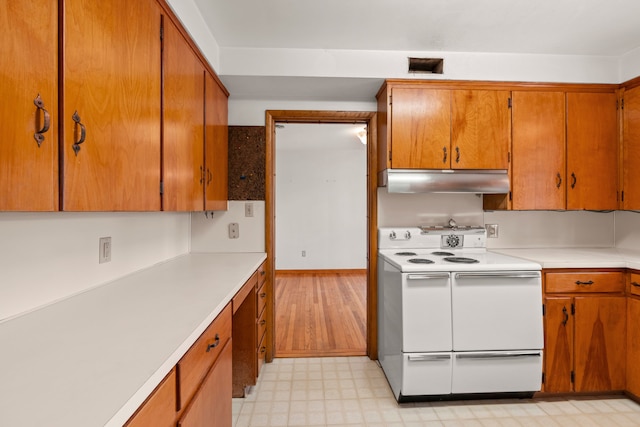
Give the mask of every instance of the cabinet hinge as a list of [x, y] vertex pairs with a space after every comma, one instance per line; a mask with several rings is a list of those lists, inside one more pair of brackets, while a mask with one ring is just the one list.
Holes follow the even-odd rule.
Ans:
[[624, 202], [624, 191], [621, 191], [621, 201]]
[[509, 201], [512, 201], [512, 193], [510, 190], [509, 195]]
[[571, 305], [571, 314], [574, 315], [575, 315], [575, 305], [573, 302]]
[[160, 30], [160, 40], [163, 41], [164, 35], [164, 28], [163, 23], [161, 23]]
[[542, 312], [543, 316], [546, 315], [546, 309], [545, 304], [542, 304]]
[[388, 158], [390, 164], [392, 160], [392, 153], [393, 152], [389, 151], [389, 156]]
[[541, 383], [544, 384], [545, 382], [545, 373], [543, 372], [542, 374]]
[[389, 105], [392, 105], [392, 94], [390, 94], [389, 97]]
[[512, 153], [508, 152], [508, 163], [512, 162], [511, 161], [511, 154]]
[[160, 183], [160, 194], [163, 195], [164, 191], [164, 184], [162, 180]]
[[624, 109], [624, 98], [622, 98], [621, 101], [621, 109]]
[[571, 371], [570, 374], [570, 382], [573, 383], [575, 382], [575, 375], [574, 371]]
[[512, 99], [510, 96], [508, 99], [508, 108], [512, 108]]

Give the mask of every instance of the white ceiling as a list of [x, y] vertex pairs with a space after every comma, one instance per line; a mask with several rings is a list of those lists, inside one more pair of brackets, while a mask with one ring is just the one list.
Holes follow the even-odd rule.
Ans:
[[[640, 47], [640, 0], [313, 0], [194, 0], [214, 38], [222, 49], [256, 48], [261, 49], [318, 49], [341, 50], [494, 53], [603, 56], [618, 57]], [[372, 99], [382, 79], [351, 79], [226, 75], [222, 72], [221, 78], [234, 97], [268, 99], [276, 94], [281, 99], [303, 99], [342, 98], [351, 100]]]

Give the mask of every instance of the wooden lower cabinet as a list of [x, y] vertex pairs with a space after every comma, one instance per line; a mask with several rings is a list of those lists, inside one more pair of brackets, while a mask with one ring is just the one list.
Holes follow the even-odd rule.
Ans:
[[231, 403], [232, 383], [232, 340], [228, 340], [220, 355], [207, 375], [188, 406], [185, 410], [178, 422], [178, 427], [228, 427], [232, 425], [232, 407]]
[[627, 303], [627, 361], [626, 365], [627, 369], [626, 390], [640, 400], [640, 299], [636, 297], [629, 297]]
[[176, 408], [176, 370], [174, 367], [170, 372], [138, 410], [129, 420], [124, 427], [146, 427], [150, 426], [159, 427], [168, 427], [175, 426]]
[[[545, 273], [545, 372], [544, 391], [553, 393], [570, 392], [596, 392], [619, 391], [625, 389], [626, 353], [626, 299], [623, 292], [623, 276], [621, 272], [575, 272]], [[590, 293], [582, 291], [584, 286], [593, 286], [601, 292]], [[593, 282], [588, 285], [580, 284], [576, 282]], [[572, 284], [578, 287], [574, 290], [570, 289]], [[611, 294], [606, 293], [607, 288]]]

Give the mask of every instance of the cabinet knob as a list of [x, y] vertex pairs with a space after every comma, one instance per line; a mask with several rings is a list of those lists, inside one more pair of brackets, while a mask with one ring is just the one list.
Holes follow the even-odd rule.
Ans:
[[264, 292], [258, 295], [262, 298], [266, 298], [266, 294], [267, 296], [266, 292]]
[[266, 320], [262, 319], [264, 320], [260, 321], [260, 325], [263, 326], [266, 324]]

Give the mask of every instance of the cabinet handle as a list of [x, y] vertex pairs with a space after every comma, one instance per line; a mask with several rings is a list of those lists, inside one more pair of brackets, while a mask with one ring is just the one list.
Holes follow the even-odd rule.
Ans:
[[558, 171], [556, 179], [557, 178], [556, 188], [557, 186], [558, 190], [561, 186], [562, 182], [562, 178], [559, 172]]
[[459, 147], [456, 146], [456, 163], [459, 163], [460, 159], [460, 151]]
[[562, 323], [565, 327], [569, 319], [568, 311], [566, 307], [563, 307], [563, 310], [562, 310], [564, 318], [563, 319]]
[[204, 179], [205, 173], [203, 166], [200, 166], [200, 178], [199, 183], [202, 185], [204, 183]]
[[262, 298], [265, 298], [267, 294], [266, 293], [265, 291], [263, 294], [262, 292], [259, 296]]
[[446, 163], [447, 159], [447, 148], [445, 147], [443, 147], [443, 163]]
[[[81, 123], [81, 119], [76, 110], [72, 116], [72, 118], [75, 123], [76, 129], [79, 125], [80, 131], [79, 139], [74, 142], [72, 148], [76, 156], [80, 150], [80, 144], [84, 143], [86, 138], [86, 130], [85, 126]], [[77, 134], [77, 129], [76, 132]]]
[[264, 320], [260, 321], [260, 325], [263, 326], [266, 324], [266, 320], [262, 319]]
[[640, 287], [640, 283], [633, 281], [635, 282], [631, 282], [631, 285], [635, 287]]
[[50, 116], [49, 112], [45, 109], [43, 99], [42, 101], [41, 97], [39, 93], [35, 99], [34, 98], [34, 103], [37, 108], [38, 112], [42, 111], [43, 115], [43, 124], [40, 130], [37, 130], [34, 134], [34, 138], [36, 141], [39, 148], [45, 139], [43, 134], [49, 130], [50, 126]]
[[207, 183], [205, 184], [209, 185], [211, 183], [212, 179], [212, 174], [208, 167], [207, 169]]
[[572, 179], [571, 188], [574, 189], [577, 182], [577, 178], [575, 174], [576, 173], [572, 173], [571, 175]]
[[591, 280], [584, 282], [579, 280], [574, 283], [577, 285], [585, 285], [589, 286], [595, 283]]
[[208, 345], [206, 352], [208, 352], [218, 346], [220, 342], [220, 339], [219, 334], [216, 334], [214, 343]]

